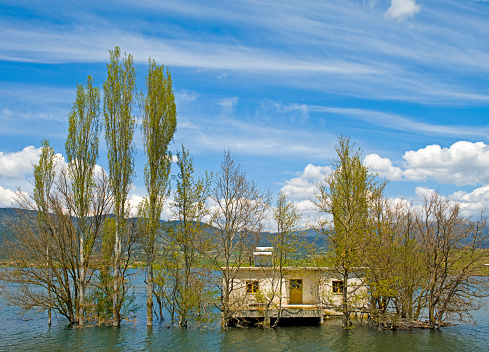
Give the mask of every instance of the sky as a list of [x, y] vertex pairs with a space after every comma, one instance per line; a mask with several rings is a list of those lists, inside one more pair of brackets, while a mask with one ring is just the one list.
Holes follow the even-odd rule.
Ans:
[[[137, 70], [137, 87], [143, 91], [148, 57], [165, 66], [171, 71], [177, 107], [178, 128], [171, 149], [177, 151], [183, 143], [193, 156], [197, 175], [218, 171], [225, 150], [229, 149], [251, 180], [275, 195], [281, 190], [308, 216], [313, 216], [314, 185], [331, 172], [331, 160], [335, 158], [334, 146], [339, 135], [348, 135], [363, 152], [362, 158], [371, 171], [389, 180], [384, 194], [390, 199], [404, 198], [418, 205], [424, 196], [435, 190], [448, 199], [460, 202], [465, 216], [475, 215], [489, 203], [489, 0], [426, 0], [222, 1], [130, 1], [8, 1], [0, 0], [0, 207], [10, 207], [19, 187], [24, 193], [31, 190], [32, 170], [39, 157], [41, 139], [48, 138], [56, 152], [63, 155], [68, 126], [68, 114], [75, 100], [76, 83], [85, 83], [89, 74], [102, 89], [110, 50], [117, 46], [134, 57]], [[136, 174], [130, 196], [133, 206], [145, 195], [143, 172], [145, 158], [139, 126], [136, 133]], [[101, 137], [99, 165], [107, 167], [105, 140]]]

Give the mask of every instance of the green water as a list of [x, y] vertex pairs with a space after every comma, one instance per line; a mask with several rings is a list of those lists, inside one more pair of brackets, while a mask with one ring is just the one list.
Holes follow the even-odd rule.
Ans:
[[[14, 307], [7, 306], [0, 301], [0, 351], [230, 351], [429, 351], [489, 351], [489, 311], [481, 310], [474, 314], [477, 325], [462, 324], [437, 331], [423, 330], [419, 329], [406, 331], [380, 331], [364, 327], [357, 327], [349, 331], [343, 331], [340, 320], [329, 320], [322, 326], [296, 327], [282, 327], [274, 329], [248, 328], [235, 328], [225, 331], [221, 330], [217, 324], [203, 328], [190, 328], [186, 330], [178, 327], [167, 328], [166, 322], [160, 323], [149, 329], [145, 326], [145, 309], [140, 309], [135, 323], [125, 323], [119, 328], [101, 327], [78, 328], [69, 326], [63, 317], [55, 318], [52, 326], [48, 328], [46, 314], [30, 313], [24, 316]], [[140, 282], [136, 282], [136, 289], [144, 294], [144, 287]], [[144, 300], [144, 295], [139, 296]]]

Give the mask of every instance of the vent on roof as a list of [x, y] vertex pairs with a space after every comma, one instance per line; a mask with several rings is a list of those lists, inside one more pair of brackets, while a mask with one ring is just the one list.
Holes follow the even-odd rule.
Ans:
[[263, 267], [268, 266], [272, 266], [273, 247], [256, 247], [253, 253], [253, 255], [255, 266], [261, 266]]

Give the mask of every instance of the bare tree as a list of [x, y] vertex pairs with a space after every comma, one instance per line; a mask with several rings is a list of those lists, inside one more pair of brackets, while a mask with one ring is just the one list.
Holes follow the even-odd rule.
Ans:
[[274, 323], [273, 328], [278, 325], [282, 315], [284, 277], [286, 273], [284, 267], [289, 263], [291, 255], [298, 250], [300, 243], [299, 235], [297, 231], [298, 223], [301, 216], [297, 208], [292, 202], [288, 201], [284, 194], [281, 191], [278, 196], [277, 203], [273, 215], [277, 228], [276, 232], [269, 234], [269, 239], [273, 247], [272, 256], [272, 264], [273, 268], [272, 277], [272, 289], [268, 296], [268, 301], [273, 302], [275, 297], [278, 297], [277, 318]]
[[[54, 152], [47, 142], [44, 142], [39, 163], [34, 167], [34, 192], [32, 196], [21, 194], [18, 200], [20, 221], [12, 225], [15, 236], [15, 242], [7, 245], [7, 253], [15, 269], [2, 271], [2, 280], [17, 284], [17, 290], [8, 292], [8, 297], [12, 303], [26, 309], [54, 310], [65, 317], [73, 324], [79, 323], [79, 284], [79, 270], [80, 266], [78, 230], [70, 209], [74, 208], [74, 200], [68, 171], [57, 164]], [[99, 234], [109, 207], [110, 201], [107, 178], [102, 174], [94, 180], [93, 197], [90, 206], [89, 232]], [[87, 262], [87, 278], [91, 276], [91, 263]], [[94, 242], [85, 246], [93, 246]]]
[[487, 218], [482, 214], [478, 220], [471, 220], [463, 217], [460, 213], [460, 205], [443, 198], [436, 192], [426, 198], [417, 223], [423, 263], [427, 270], [426, 294], [425, 299], [428, 312], [429, 327], [433, 329], [441, 326], [445, 315], [456, 315], [461, 319], [470, 315], [470, 311], [479, 307], [479, 298], [489, 295], [487, 284], [477, 276], [482, 260], [487, 257], [483, 249], [489, 244], [489, 233], [487, 229]]
[[236, 275], [240, 267], [249, 260], [252, 249], [257, 245], [257, 236], [262, 228], [262, 224], [269, 206], [270, 197], [268, 193], [261, 192], [253, 181], [247, 179], [245, 173], [231, 155], [230, 151], [226, 151], [219, 171], [214, 179], [214, 186], [210, 192], [210, 198], [213, 202], [211, 210], [210, 222], [211, 228], [202, 235], [199, 247], [201, 252], [205, 257], [210, 266], [220, 274], [222, 281], [218, 283], [221, 294], [221, 303], [220, 308], [223, 327], [228, 327], [233, 307], [230, 295], [234, 289]]

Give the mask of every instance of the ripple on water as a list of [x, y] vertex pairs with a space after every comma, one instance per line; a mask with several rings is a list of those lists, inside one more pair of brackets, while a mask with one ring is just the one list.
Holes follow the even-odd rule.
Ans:
[[[294, 327], [282, 327], [275, 329], [248, 328], [246, 329], [234, 328], [224, 331], [216, 324], [206, 328], [191, 328], [187, 329], [173, 328], [168, 329], [166, 323], [156, 324], [153, 328], [148, 330], [145, 325], [145, 309], [140, 310], [135, 323], [125, 323], [120, 328], [104, 327], [77, 328], [66, 324], [66, 320], [61, 317], [55, 318], [52, 327], [48, 328], [46, 314], [30, 313], [22, 316], [17, 308], [6, 306], [0, 296], [0, 351], [96, 351], [268, 351], [272, 352], [293, 351], [379, 351], [387, 352], [422, 351], [484, 351], [489, 345], [489, 315], [486, 309], [475, 313], [476, 326], [463, 324], [433, 332], [428, 330], [394, 331], [381, 331], [360, 327], [345, 332], [341, 327], [339, 320], [327, 320], [323, 326]], [[144, 285], [137, 284], [137, 298], [144, 300]]]

